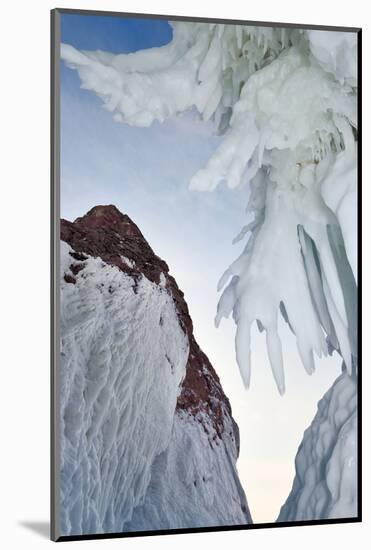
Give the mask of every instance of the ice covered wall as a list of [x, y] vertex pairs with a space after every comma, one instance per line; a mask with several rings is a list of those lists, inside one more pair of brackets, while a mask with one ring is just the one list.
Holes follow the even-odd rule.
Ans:
[[191, 189], [210, 192], [223, 181], [231, 188], [246, 187], [248, 222], [236, 240], [249, 237], [242, 253], [224, 274], [219, 284], [219, 290], [225, 289], [219, 302], [216, 324], [232, 313], [236, 326], [236, 357], [245, 386], [249, 386], [251, 373], [250, 356], [250, 327], [255, 321], [265, 333], [269, 358], [279, 393], [285, 392], [284, 355], [278, 330], [278, 315], [282, 315], [296, 336], [298, 349], [304, 368], [311, 375], [315, 368], [314, 355], [321, 357], [334, 348], [342, 355], [349, 373], [356, 358], [356, 311], [355, 302], [357, 273], [356, 212], [357, 204], [356, 173], [357, 131], [357, 38], [355, 33], [200, 23], [174, 22], [173, 40], [166, 46], [125, 55], [80, 51], [67, 44], [61, 45], [61, 56], [68, 66], [78, 71], [83, 87], [98, 94], [106, 108], [118, 122], [144, 127], [186, 110], [195, 109], [204, 120], [213, 119], [217, 132], [223, 136], [219, 147], [205, 166], [196, 173], [190, 183]]
[[85, 216], [72, 223], [61, 220], [61, 315], [60, 416], [60, 518], [62, 535], [246, 523], [251, 521], [245, 496], [236, 473], [238, 450], [238, 429], [232, 418], [230, 406], [213, 368], [194, 340], [192, 324], [183, 295], [170, 275], [166, 263], [156, 256], [135, 224], [114, 207], [95, 207]]
[[296, 457], [296, 474], [291, 492], [281, 510], [277, 522], [335, 518], [351, 518], [357, 516], [357, 378], [343, 372], [318, 404], [318, 411], [309, 428], [305, 431], [304, 436]]
[[[169, 444], [179, 384], [185, 373], [188, 351], [188, 344], [178, 323], [175, 309], [168, 294], [143, 277], [133, 292], [134, 281], [114, 267], [104, 265], [99, 258], [86, 257], [82, 271], [75, 276], [76, 283], [62, 279], [61, 294], [61, 414], [61, 526], [62, 534], [75, 534], [122, 530], [126, 521], [130, 520], [134, 509], [144, 498], [151, 475], [151, 466], [156, 456], [165, 450]], [[62, 241], [62, 274], [68, 277], [73, 259], [70, 254], [75, 252]]]
[[[157, 529], [159, 525], [166, 529], [190, 527], [225, 526], [252, 523], [246, 498], [235, 467], [236, 457], [234, 444], [227, 432], [220, 439], [215, 437], [215, 431], [208, 416], [204, 415], [197, 420], [190, 414], [179, 411], [175, 415], [170, 446], [153, 462], [151, 479], [144, 504], [135, 510], [132, 521], [124, 527], [129, 530]], [[178, 480], [170, 484], [169, 480]]]

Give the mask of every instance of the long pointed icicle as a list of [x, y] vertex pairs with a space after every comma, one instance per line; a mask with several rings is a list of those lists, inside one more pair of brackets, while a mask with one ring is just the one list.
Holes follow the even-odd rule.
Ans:
[[285, 379], [283, 366], [282, 345], [277, 331], [277, 327], [271, 327], [266, 329], [266, 337], [268, 354], [272, 369], [273, 374], [279, 393], [283, 395], [285, 391]]
[[250, 337], [250, 326], [244, 319], [242, 322], [238, 323], [236, 333], [236, 357], [237, 363], [239, 367], [241, 375], [245, 388], [249, 388], [250, 384], [251, 372], [251, 360]]

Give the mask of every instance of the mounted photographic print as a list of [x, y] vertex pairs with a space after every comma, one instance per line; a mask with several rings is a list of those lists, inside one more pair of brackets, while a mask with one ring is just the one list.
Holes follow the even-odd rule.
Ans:
[[52, 12], [52, 537], [53, 541], [361, 521], [361, 485], [359, 411], [361, 377], [359, 356], [357, 279], [360, 175], [357, 158], [360, 144], [360, 29], [57, 9]]

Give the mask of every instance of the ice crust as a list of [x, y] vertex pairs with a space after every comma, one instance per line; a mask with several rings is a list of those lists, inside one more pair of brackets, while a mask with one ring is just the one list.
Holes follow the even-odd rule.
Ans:
[[357, 517], [357, 378], [344, 372], [335, 382], [319, 403], [317, 413], [309, 428], [305, 432], [296, 457], [296, 474], [291, 492], [281, 510], [277, 521], [281, 522], [320, 519], [351, 518]]
[[284, 358], [277, 326], [277, 315], [282, 314], [295, 334], [302, 363], [310, 375], [315, 369], [314, 353], [320, 357], [335, 348], [342, 356], [349, 374], [357, 357], [355, 300], [357, 275], [356, 211], [357, 41], [355, 33], [351, 33], [181, 22], [173, 22], [173, 39], [168, 45], [130, 54], [79, 51], [66, 43], [61, 46], [61, 58], [79, 73], [83, 88], [96, 92], [117, 121], [138, 126], [150, 126], [154, 120], [162, 121], [181, 112], [196, 108], [204, 120], [213, 119], [217, 132], [223, 136], [220, 145], [204, 167], [193, 176], [189, 187], [201, 191], [211, 191], [223, 181], [232, 189], [245, 185], [249, 197], [247, 210], [250, 221], [235, 240], [248, 237], [244, 250], [222, 277], [218, 289], [225, 288], [218, 305], [216, 324], [232, 313], [236, 324], [236, 357], [245, 386], [249, 386], [251, 374], [250, 355], [250, 326], [256, 320], [260, 329], [266, 331], [267, 348], [273, 374], [280, 394], [285, 391]]
[[70, 272], [72, 247], [61, 241], [61, 297], [60, 434], [60, 526], [62, 535], [67, 535], [227, 524], [248, 522], [250, 518], [245, 497], [236, 473], [237, 447], [226, 433], [218, 442], [213, 441], [214, 429], [210, 424], [209, 436], [205, 430], [207, 418], [199, 419], [175, 409], [189, 354], [189, 341], [180, 323], [173, 299], [162, 282], [155, 284], [143, 276], [136, 280], [115, 267], [104, 263], [101, 259], [87, 256], [78, 274]]
[[239, 480], [235, 465], [237, 458], [235, 445], [228, 434], [227, 428], [222, 439], [211, 440], [214, 429], [205, 414], [196, 420], [191, 414], [178, 410], [174, 419], [171, 441], [167, 449], [156, 458], [152, 467], [152, 474], [145, 501], [143, 505], [134, 510], [132, 521], [124, 527], [129, 530], [171, 529], [177, 528], [240, 525], [252, 522], [245, 495]]

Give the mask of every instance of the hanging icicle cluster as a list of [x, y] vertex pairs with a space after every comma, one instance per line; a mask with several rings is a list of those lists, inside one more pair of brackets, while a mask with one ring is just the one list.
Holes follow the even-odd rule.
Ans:
[[103, 52], [81, 52], [68, 45], [62, 44], [61, 55], [70, 67], [77, 69], [84, 88], [96, 92], [117, 121], [139, 126], [147, 126], [195, 107], [205, 120], [213, 119], [217, 133], [224, 135], [219, 147], [202, 170], [194, 175], [189, 187], [201, 191], [212, 191], [222, 181], [232, 189], [242, 186], [249, 188], [248, 212], [254, 220], [243, 228], [236, 240], [249, 236], [246, 246], [239, 258], [227, 269], [219, 284], [219, 289], [225, 288], [218, 305], [216, 324], [232, 313], [237, 326], [236, 339], [236, 356], [245, 385], [250, 383], [250, 326], [255, 320], [260, 330], [266, 332], [267, 349], [278, 391], [283, 394], [285, 387], [282, 348], [278, 332], [278, 315], [282, 315], [295, 335], [300, 356], [307, 372], [311, 374], [315, 368], [313, 352], [319, 357], [335, 350], [340, 353], [349, 373], [356, 362], [356, 267], [357, 263], [356, 222], [357, 56], [356, 35], [351, 33], [178, 22], [173, 24], [173, 40], [166, 46], [129, 54], [115, 55]]

